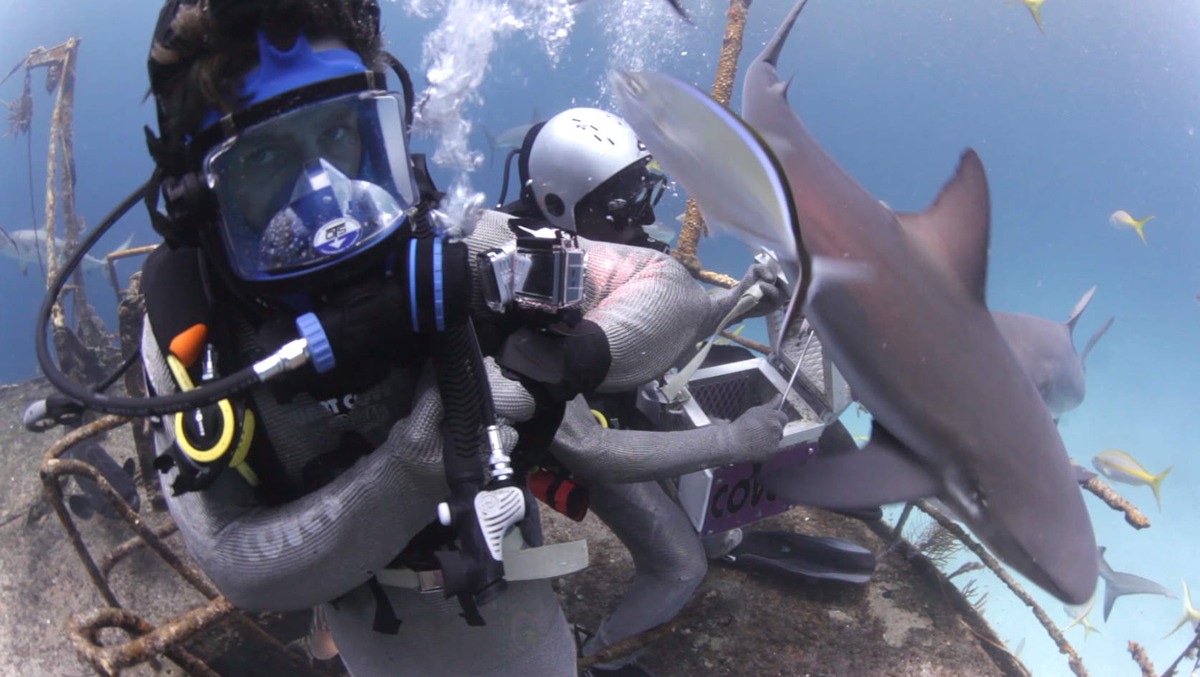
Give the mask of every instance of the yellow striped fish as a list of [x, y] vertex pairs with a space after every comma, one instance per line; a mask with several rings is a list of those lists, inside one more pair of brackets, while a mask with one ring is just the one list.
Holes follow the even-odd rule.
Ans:
[[1145, 485], [1151, 487], [1160, 511], [1161, 507], [1160, 487], [1162, 482], [1174, 467], [1170, 466], [1159, 474], [1152, 474], [1127, 452], [1115, 449], [1110, 449], [1098, 453], [1092, 460], [1092, 464], [1100, 474], [1113, 481], [1131, 485]]

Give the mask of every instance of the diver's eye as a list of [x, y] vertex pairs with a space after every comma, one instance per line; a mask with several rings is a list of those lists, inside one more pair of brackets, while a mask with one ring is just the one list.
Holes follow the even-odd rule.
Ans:
[[320, 143], [324, 146], [335, 145], [344, 142], [348, 140], [352, 131], [349, 125], [339, 124], [327, 128], [320, 134]]
[[276, 146], [261, 146], [243, 153], [241, 156], [240, 164], [247, 169], [261, 169], [270, 166], [279, 161], [283, 154]]

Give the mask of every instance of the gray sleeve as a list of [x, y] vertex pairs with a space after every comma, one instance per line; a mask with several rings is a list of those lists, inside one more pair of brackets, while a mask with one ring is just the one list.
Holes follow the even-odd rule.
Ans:
[[[257, 501], [250, 486], [233, 470], [224, 471], [209, 489], [170, 497], [170, 484], [175, 472], [162, 476], [163, 491], [186, 545], [202, 570], [235, 605], [246, 610], [290, 611], [304, 609], [335, 598], [361, 584], [396, 555], [416, 533], [435, 518], [437, 503], [448, 494], [441, 462], [440, 399], [431, 379], [423, 379], [412, 414], [394, 425], [386, 442], [323, 488], [283, 505], [265, 506]], [[157, 392], [171, 392], [176, 389], [146, 322], [142, 347], [149, 377]], [[172, 441], [168, 430], [156, 432], [156, 444], [160, 455]]]
[[582, 479], [605, 483], [624, 483], [663, 479], [707, 468], [717, 467], [737, 462], [766, 460], [777, 450], [787, 416], [773, 410], [774, 404], [752, 408], [735, 421], [716, 423], [696, 430], [665, 432], [610, 429], [601, 426], [593, 416], [585, 399], [578, 397], [567, 404], [564, 416], [550, 449], [558, 460]]
[[696, 343], [711, 334], [722, 317], [731, 307], [726, 294], [712, 296], [674, 259], [659, 252], [640, 248], [580, 240], [587, 253], [587, 295], [585, 317], [600, 326], [608, 339], [612, 363], [608, 374], [598, 390], [603, 393], [627, 391], [662, 375], [686, 352], [694, 350]]

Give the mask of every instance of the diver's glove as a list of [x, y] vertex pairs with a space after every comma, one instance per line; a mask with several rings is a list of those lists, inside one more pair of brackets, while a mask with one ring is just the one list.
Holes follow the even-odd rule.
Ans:
[[722, 446], [727, 445], [731, 458], [730, 462], [764, 462], [776, 453], [789, 417], [779, 409], [780, 396], [776, 396], [768, 403], [752, 407], [737, 418], [727, 423], [717, 423], [712, 426], [713, 432], [721, 438]]
[[783, 306], [789, 300], [789, 291], [772, 264], [757, 262], [751, 265], [740, 282], [731, 289], [713, 292], [714, 305], [719, 309], [719, 316], [723, 317], [734, 308], [745, 293], [753, 286], [759, 285], [762, 292], [761, 300], [737, 319], [766, 316]]

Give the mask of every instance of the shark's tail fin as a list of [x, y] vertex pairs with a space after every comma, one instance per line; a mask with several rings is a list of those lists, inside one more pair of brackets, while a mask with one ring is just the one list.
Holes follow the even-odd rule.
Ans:
[[1105, 322], [1089, 339], [1080, 355], [1080, 364], [1086, 367], [1086, 358], [1091, 350], [1102, 336], [1104, 335], [1114, 322], [1115, 317], [1110, 317]]
[[134, 233], [130, 233], [120, 246], [116, 247], [113, 252], [125, 250], [131, 248], [134, 237]]

